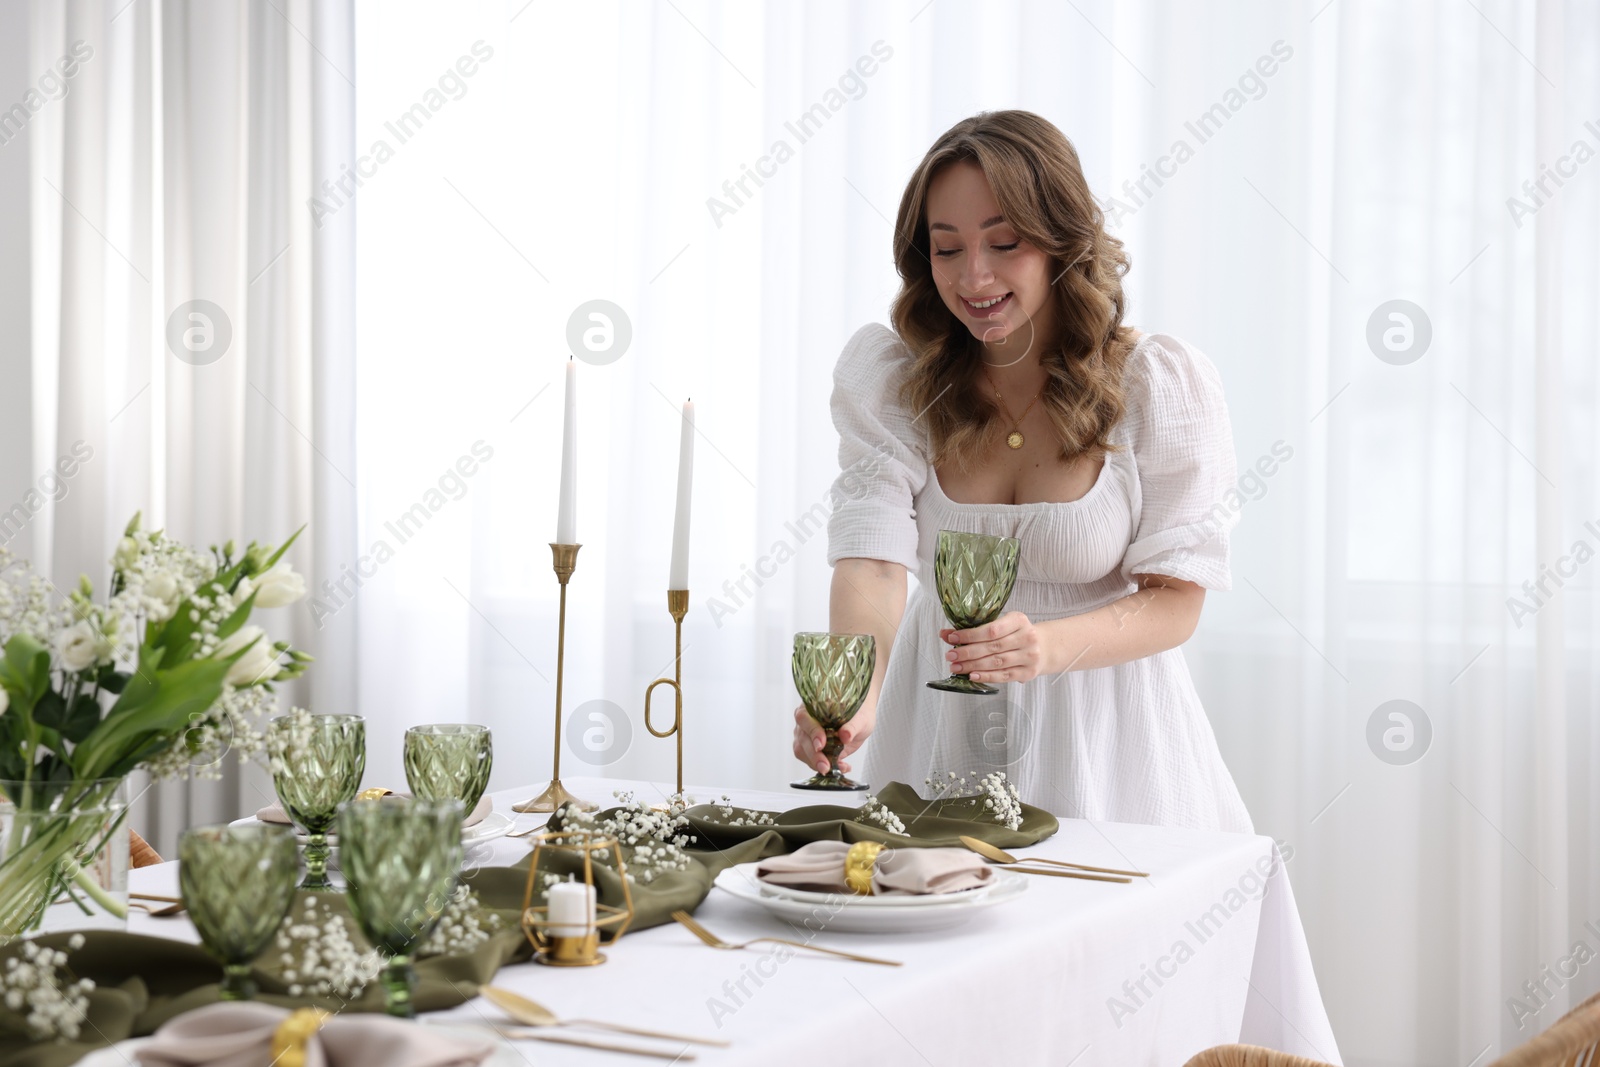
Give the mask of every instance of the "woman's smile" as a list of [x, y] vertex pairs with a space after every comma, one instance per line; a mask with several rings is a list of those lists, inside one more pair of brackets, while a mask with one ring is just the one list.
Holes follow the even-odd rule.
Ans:
[[1003, 312], [1011, 301], [1013, 295], [1010, 291], [997, 295], [979, 298], [961, 297], [962, 301], [971, 317], [978, 319], [988, 319]]

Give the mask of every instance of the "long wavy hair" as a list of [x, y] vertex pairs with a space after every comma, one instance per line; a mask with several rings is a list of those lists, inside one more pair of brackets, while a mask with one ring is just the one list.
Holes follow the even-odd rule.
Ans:
[[1103, 212], [1092, 196], [1073, 145], [1055, 125], [1031, 111], [1009, 110], [980, 113], [956, 123], [933, 144], [908, 182], [898, 210], [893, 254], [902, 285], [891, 306], [892, 323], [914, 358], [902, 388], [902, 402], [926, 419], [936, 465], [951, 459], [963, 470], [1007, 430], [986, 390], [974, 393], [984, 357], [983, 345], [946, 306], [934, 280], [927, 223], [927, 197], [931, 182], [943, 168], [968, 159], [981, 168], [1007, 221], [1022, 238], [1049, 255], [1057, 334], [1042, 345], [1039, 358], [1048, 376], [1039, 401], [1054, 427], [1064, 461], [1116, 450], [1108, 436], [1124, 412], [1122, 374], [1135, 332], [1122, 322], [1125, 300], [1121, 280], [1130, 265], [1121, 241], [1106, 232]]

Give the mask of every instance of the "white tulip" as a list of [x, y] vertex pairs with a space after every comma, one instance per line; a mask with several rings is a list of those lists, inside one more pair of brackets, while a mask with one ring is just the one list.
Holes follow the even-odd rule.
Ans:
[[278, 654], [271, 640], [259, 626], [250, 625], [243, 627], [220, 642], [214, 654], [215, 658], [223, 659], [233, 655], [249, 644], [251, 649], [233, 664], [225, 678], [226, 685], [247, 686], [270, 680], [279, 672], [280, 666], [277, 661]]
[[58, 660], [65, 669], [71, 672], [83, 671], [101, 662], [109, 662], [112, 650], [111, 642], [87, 621], [83, 620], [57, 634], [55, 643]]
[[264, 608], [275, 608], [294, 603], [306, 595], [307, 590], [303, 577], [293, 570], [290, 564], [281, 561], [264, 572], [241, 580], [235, 594], [235, 599], [242, 602], [253, 590], [256, 594], [255, 607]]
[[140, 550], [137, 542], [133, 537], [124, 536], [119, 542], [112, 559], [113, 567], [119, 571], [128, 571], [140, 556]]

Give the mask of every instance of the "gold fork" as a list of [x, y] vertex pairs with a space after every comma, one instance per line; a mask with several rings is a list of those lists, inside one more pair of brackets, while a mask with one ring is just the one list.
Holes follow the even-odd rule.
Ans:
[[781, 944], [866, 963], [894, 966], [901, 966], [899, 962], [825, 948], [798, 941], [767, 937], [758, 938], [739, 943], [725, 942], [704, 927], [685, 911], [680, 910], [672, 913], [672, 918], [684, 926], [705, 944], [716, 949], [733, 950], [743, 949], [751, 945], [762, 943]]

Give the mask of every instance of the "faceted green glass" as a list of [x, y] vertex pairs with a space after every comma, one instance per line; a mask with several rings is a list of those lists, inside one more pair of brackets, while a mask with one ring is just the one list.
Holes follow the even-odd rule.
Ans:
[[189, 829], [181, 835], [179, 845], [179, 878], [181, 898], [205, 949], [222, 963], [225, 976], [220, 995], [223, 1000], [250, 1000], [256, 989], [249, 976], [252, 962], [266, 949], [293, 905], [298, 868], [296, 842], [288, 826], [247, 823], [239, 826], [208, 826]]
[[[935, 563], [935, 587], [944, 611], [953, 628], [963, 630], [985, 625], [999, 617], [1011, 595], [1017, 577], [1021, 543], [1014, 538], [941, 530], [938, 535]], [[967, 674], [953, 674], [948, 678], [926, 683], [931, 688], [951, 692], [971, 694], [994, 694], [1000, 691], [997, 687], [974, 681]]]
[[791, 675], [808, 714], [825, 730], [826, 741], [823, 751], [830, 764], [829, 770], [791, 784], [797, 788], [828, 790], [864, 790], [867, 786], [845, 777], [838, 764], [843, 745], [837, 732], [856, 714], [870, 689], [875, 667], [875, 639], [870, 635], [823, 633], [796, 633], [794, 640]]
[[429, 799], [453, 797], [461, 801], [469, 813], [476, 807], [487, 785], [493, 763], [492, 735], [486, 726], [468, 724], [434, 724], [409, 728], [404, 736], [403, 759], [408, 783], [413, 796]]
[[[312, 715], [311, 734], [284, 747], [281, 768], [274, 771], [274, 785], [279, 799], [288, 817], [307, 834], [305, 878], [300, 887], [305, 890], [330, 891], [334, 888], [327, 875], [328, 832], [337, 817], [339, 806], [356, 796], [364, 771], [366, 755], [364, 718], [354, 715]], [[273, 719], [268, 728], [281, 738], [292, 736], [292, 720], [287, 715]]]
[[431, 933], [457, 884], [463, 853], [461, 831], [464, 808], [458, 799], [387, 798], [349, 802], [340, 808], [339, 825], [341, 861], [350, 909], [365, 937], [387, 959], [382, 979], [386, 995], [386, 1011], [391, 1015], [409, 1018], [415, 1015], [412, 997], [416, 979], [412, 964], [415, 950]]

